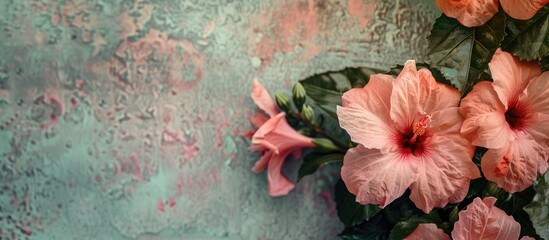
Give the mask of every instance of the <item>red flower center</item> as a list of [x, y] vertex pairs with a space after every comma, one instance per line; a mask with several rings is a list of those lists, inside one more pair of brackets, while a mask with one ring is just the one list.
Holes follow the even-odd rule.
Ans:
[[406, 132], [402, 133], [398, 141], [401, 147], [401, 152], [404, 154], [411, 154], [415, 156], [422, 154], [425, 150], [422, 136], [424, 135], [427, 128], [429, 127], [432, 120], [430, 115], [424, 113], [422, 117], [417, 121], [412, 124], [411, 129], [407, 130]]
[[505, 118], [512, 130], [520, 130], [524, 129], [525, 125], [525, 119], [526, 111], [524, 107], [522, 107], [515, 103], [511, 106], [508, 109], [505, 113]]

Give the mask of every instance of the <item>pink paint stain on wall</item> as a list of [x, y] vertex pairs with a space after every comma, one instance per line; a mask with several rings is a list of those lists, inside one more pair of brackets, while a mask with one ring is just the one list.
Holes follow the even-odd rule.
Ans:
[[249, 44], [253, 50], [252, 54], [261, 59], [268, 64], [277, 52], [291, 52], [295, 51], [297, 46], [303, 47], [300, 57], [304, 59], [309, 59], [322, 51], [322, 46], [314, 41], [319, 32], [319, 15], [316, 4], [314, 0], [302, 1], [286, 0], [279, 6], [262, 12], [256, 15], [251, 22], [255, 24], [248, 34]]
[[184, 196], [188, 197], [190, 202], [198, 201], [204, 198], [211, 188], [215, 186], [219, 186], [221, 182], [220, 171], [216, 167], [211, 167], [204, 170], [200, 170], [195, 171], [191, 174], [187, 173], [179, 173], [177, 182], [175, 184], [175, 196], [178, 197]]
[[359, 23], [359, 28], [362, 29], [366, 28], [369, 22], [373, 17], [377, 3], [377, 0], [369, 0], [365, 2], [364, 0], [347, 0], [348, 10], [350, 15], [356, 17]]
[[[111, 71], [115, 76], [115, 83], [120, 86], [125, 86], [129, 84], [127, 78], [133, 77], [132, 81], [143, 81], [147, 78], [151, 78], [153, 82], [162, 83], [167, 83], [175, 92], [189, 89], [195, 86], [202, 80], [206, 61], [205, 55], [200, 52], [191, 41], [184, 39], [180, 40], [176, 40], [169, 37], [167, 32], [163, 32], [155, 29], [150, 29], [147, 35], [137, 41], [132, 41], [124, 39], [117, 49], [115, 54], [117, 57], [111, 59]], [[150, 59], [161, 60], [161, 64], [149, 64]]]
[[[169, 167], [178, 167], [180, 168], [187, 164], [188, 162], [198, 154], [200, 150], [198, 146], [198, 137], [196, 136], [188, 137], [184, 136], [173, 130], [167, 129], [162, 130], [162, 137], [161, 142], [162, 146], [159, 151], [165, 160], [164, 164]], [[177, 166], [175, 166], [172, 159], [174, 155], [178, 156]], [[175, 154], [174, 151], [178, 151]]]
[[119, 15], [118, 20], [118, 25], [123, 27], [122, 28], [119, 34], [119, 37], [124, 40], [128, 37], [136, 35], [140, 29], [143, 29], [144, 25], [152, 18], [152, 14], [154, 9], [154, 5], [146, 4], [143, 0], [139, 0], [134, 2], [133, 6], [129, 7], [123, 12]]
[[[32, 118], [40, 123], [40, 129], [43, 131], [47, 130], [50, 126], [57, 125], [60, 117], [65, 113], [64, 105], [59, 93], [56, 89], [46, 89], [41, 95], [37, 94], [38, 90], [34, 88], [34, 89], [27, 91], [27, 95], [31, 98], [36, 98], [35, 102], [42, 104], [44, 106], [44, 110], [35, 112]], [[35, 96], [39, 96], [38, 98]]]

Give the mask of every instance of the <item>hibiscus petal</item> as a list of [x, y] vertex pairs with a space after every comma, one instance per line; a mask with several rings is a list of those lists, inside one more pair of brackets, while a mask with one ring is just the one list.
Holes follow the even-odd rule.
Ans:
[[522, 132], [518, 134], [516, 140], [510, 143], [508, 147], [500, 149], [492, 149], [488, 150], [481, 160], [481, 169], [487, 179], [494, 182], [500, 187], [509, 192], [518, 192], [523, 190], [530, 186], [537, 177], [539, 158], [543, 157], [538, 152], [539, 144], [526, 134]]
[[424, 114], [431, 114], [436, 111], [450, 107], [457, 107], [460, 99], [460, 92], [436, 81], [429, 70], [424, 69], [417, 71], [415, 61], [409, 60], [395, 81], [393, 85], [391, 96], [391, 102], [392, 104], [390, 114], [392, 118], [401, 132], [408, 128]]
[[468, 141], [460, 134], [460, 130], [464, 119], [459, 112], [460, 108], [458, 107], [449, 107], [439, 111], [434, 112], [432, 115], [432, 120], [431, 125], [428, 129], [426, 136], [432, 135], [433, 134], [443, 136], [450, 136], [460, 141]]
[[279, 112], [273, 100], [265, 88], [260, 84], [258, 80], [254, 79], [253, 82], [253, 86], [252, 90], [251, 97], [256, 105], [262, 110], [270, 116], [272, 117], [276, 115]]
[[446, 240], [450, 240], [450, 237], [442, 230], [437, 227], [436, 224], [431, 223], [428, 223], [424, 224], [419, 224], [414, 231], [404, 238], [404, 240], [424, 240], [429, 239]]
[[549, 144], [549, 114], [537, 113], [525, 120], [525, 124], [526, 126], [523, 130], [531, 135], [535, 140], [541, 144], [547, 145], [548, 142]]
[[393, 120], [399, 126], [397, 126], [403, 133], [405, 128], [409, 128], [414, 122], [416, 117], [421, 114], [419, 107], [419, 89], [420, 85], [419, 78], [419, 74], [416, 69], [415, 61], [411, 60], [406, 62], [404, 67], [394, 83], [391, 98], [392, 107], [391, 108], [390, 115]]
[[387, 123], [391, 122], [389, 115], [390, 109], [390, 97], [392, 90], [392, 85], [394, 80], [391, 76], [383, 74], [371, 75], [369, 82], [364, 88], [355, 88], [343, 93], [342, 102], [343, 107], [348, 107], [358, 109], [363, 109], [376, 115], [383, 121]]
[[505, 240], [515, 240], [519, 238], [521, 225], [500, 209], [494, 206], [497, 199], [492, 197], [487, 197], [482, 200], [477, 197], [473, 201], [467, 208], [459, 213], [459, 219], [455, 224], [452, 233], [452, 238], [455, 240], [468, 240], [472, 239], [479, 240], [490, 240], [494, 239]]
[[394, 134], [395, 129], [391, 129], [383, 119], [376, 115], [364, 109], [348, 107], [343, 107], [337, 106], [337, 113], [339, 120], [340, 126], [348, 132], [352, 141], [363, 145], [369, 148], [383, 149], [384, 152], [387, 152], [394, 147], [391, 138]]
[[500, 0], [502, 7], [507, 14], [512, 17], [516, 19], [522, 20], [526, 20], [532, 18], [537, 12], [540, 9], [548, 3], [549, 3], [549, 0]]
[[549, 72], [545, 72], [539, 76], [531, 81], [527, 88], [525, 96], [521, 96], [521, 102], [525, 102], [529, 108], [536, 112], [544, 113], [545, 114], [549, 114]]
[[361, 145], [356, 147], [348, 150], [344, 158], [344, 163], [341, 172], [342, 178], [350, 192], [356, 195], [356, 201], [362, 204], [378, 204], [383, 208], [402, 195], [405, 191], [416, 178], [414, 167], [410, 165], [409, 159], [405, 159], [394, 153], [383, 154], [379, 149], [368, 149]]
[[270, 151], [266, 151], [261, 157], [254, 165], [251, 170], [255, 173], [259, 173], [263, 171], [268, 165], [269, 161], [272, 157], [274, 153], [275, 152]]
[[470, 117], [465, 120], [462, 126], [461, 132], [466, 138], [473, 140], [470, 142], [474, 145], [489, 148], [501, 148], [513, 140], [513, 136], [512, 131], [506, 121], [504, 116], [499, 113], [488, 113], [474, 117]]
[[419, 69], [419, 78], [420, 83], [419, 90], [419, 102], [421, 105], [421, 111], [432, 113], [444, 109], [451, 107], [458, 107], [461, 98], [459, 90], [444, 84], [438, 83], [435, 79], [430, 71], [426, 69]]
[[480, 26], [487, 22], [494, 14], [498, 12], [498, 0], [476, 0], [472, 1], [466, 0], [436, 0], [436, 3], [440, 10], [447, 16], [452, 18], [456, 18], [459, 22], [465, 26], [469, 27], [473, 27]]
[[278, 115], [270, 119], [261, 126], [254, 134], [252, 138], [252, 144], [249, 149], [256, 150], [269, 150], [279, 154], [280, 152], [279, 148], [267, 139], [267, 135], [273, 131], [278, 126], [279, 122], [285, 113], [282, 112]]
[[411, 192], [410, 199], [415, 203], [416, 207], [428, 213], [435, 207], [444, 207], [456, 194], [460, 194], [464, 185], [472, 179], [480, 177], [480, 173], [478, 169], [471, 159], [471, 147], [469, 144], [463, 145], [457, 144], [450, 138], [435, 135], [427, 141], [427, 146], [426, 153], [413, 160], [418, 166], [418, 176], [416, 181], [410, 186]]
[[493, 87], [491, 82], [483, 81], [475, 85], [470, 93], [461, 101], [460, 112], [465, 119], [461, 128], [462, 135], [471, 141], [473, 145], [491, 148], [503, 148], [508, 142], [513, 140], [512, 131], [505, 119], [505, 109], [496, 92]]
[[274, 196], [273, 197], [286, 195], [295, 187], [293, 183], [288, 180], [281, 172], [283, 164], [287, 156], [285, 155], [281, 155], [273, 154], [268, 163], [268, 189], [270, 196]]
[[462, 186], [450, 197], [448, 201], [453, 204], [456, 203], [460, 203], [466, 196], [469, 190], [470, 182], [469, 180], [467, 183]]
[[520, 61], [515, 57], [510, 54], [499, 49], [497, 49], [492, 58], [489, 64], [489, 66], [493, 79], [493, 84], [495, 91], [496, 91], [501, 102], [505, 105], [505, 109], [508, 109], [509, 103], [513, 103], [517, 101], [519, 96], [524, 90], [530, 81], [540, 75], [541, 71], [539, 65], [533, 62], [524, 62]]

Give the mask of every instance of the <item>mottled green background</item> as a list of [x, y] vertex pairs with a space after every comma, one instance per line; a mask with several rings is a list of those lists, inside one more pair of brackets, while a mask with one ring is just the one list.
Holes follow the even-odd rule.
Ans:
[[[300, 182], [288, 196], [277, 198], [268, 197], [266, 174], [255, 174], [250, 171], [259, 154], [247, 150], [250, 141], [242, 136], [251, 129], [248, 119], [255, 110], [249, 95], [252, 79], [257, 78], [271, 91], [288, 91], [294, 82], [316, 73], [352, 66], [387, 68], [421, 55], [426, 47], [425, 38], [438, 12], [432, 0], [157, 0], [59, 0], [0, 0], [0, 239], [334, 239], [341, 229], [330, 194], [336, 178], [326, 169]], [[285, 169], [288, 176], [295, 181], [298, 161], [289, 161]]]

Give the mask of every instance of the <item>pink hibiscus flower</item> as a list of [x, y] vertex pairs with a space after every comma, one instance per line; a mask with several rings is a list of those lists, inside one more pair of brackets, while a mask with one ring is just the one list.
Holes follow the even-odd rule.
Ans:
[[[436, 4], [445, 15], [452, 18], [456, 18], [463, 26], [472, 27], [481, 26], [493, 17], [498, 11], [498, 0], [436, 0]], [[547, 4], [549, 0], [499, 0], [504, 11], [510, 16], [516, 19], [525, 20], [532, 18], [537, 12], [540, 9]]]
[[521, 191], [530, 186], [537, 176], [547, 171], [548, 166], [547, 162], [549, 150], [547, 143], [549, 142], [549, 72], [541, 74], [540, 66], [535, 63], [521, 62], [513, 56], [498, 49], [489, 64], [493, 79], [493, 82], [484, 81], [476, 84], [471, 92], [462, 100], [460, 112], [465, 118], [461, 131], [463, 135], [471, 141], [473, 145], [481, 146], [489, 149], [481, 160], [481, 168], [486, 178], [509, 192], [516, 192]]
[[284, 112], [279, 112], [273, 100], [263, 86], [255, 79], [251, 96], [257, 106], [270, 116], [257, 115], [252, 119], [252, 123], [259, 129], [253, 134], [251, 149], [261, 151], [261, 159], [253, 166], [252, 171], [259, 173], [268, 167], [268, 191], [271, 196], [281, 196], [285, 195], [294, 188], [294, 184], [291, 182], [282, 174], [281, 169], [287, 157], [291, 154], [295, 156], [300, 154], [302, 148], [315, 146], [311, 139], [300, 134], [291, 127], [286, 120]]
[[458, 111], [460, 95], [457, 90], [435, 81], [430, 71], [424, 69], [417, 71], [415, 61], [409, 60], [396, 80], [388, 75], [379, 74], [371, 77], [368, 84], [363, 88], [350, 89], [343, 96], [343, 106], [338, 106], [337, 112], [341, 127], [345, 129], [358, 146], [348, 151], [345, 155], [341, 175], [349, 191], [356, 195], [356, 201], [362, 204], [377, 204], [384, 207], [403, 194], [407, 188], [411, 189], [410, 198], [417, 207], [428, 213], [435, 207], [443, 207], [449, 202], [458, 202], [463, 199], [467, 191], [470, 180], [481, 176], [478, 169], [471, 160], [474, 148], [459, 132], [463, 120]]
[[477, 197], [468, 205], [466, 210], [461, 211], [459, 214], [459, 220], [454, 224], [454, 228], [452, 232], [452, 238], [455, 240], [490, 240], [494, 239], [507, 240], [515, 240], [519, 238], [521, 227], [519, 223], [515, 221], [513, 217], [508, 215], [500, 209], [494, 206], [497, 199], [492, 197], [481, 199]]

